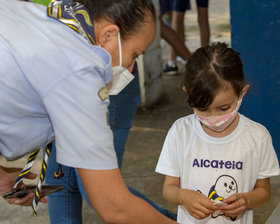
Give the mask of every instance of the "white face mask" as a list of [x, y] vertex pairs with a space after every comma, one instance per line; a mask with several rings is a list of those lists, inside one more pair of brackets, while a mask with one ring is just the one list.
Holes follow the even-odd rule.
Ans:
[[242, 99], [240, 99], [237, 104], [236, 108], [230, 113], [225, 115], [215, 116], [203, 116], [196, 114], [200, 121], [206, 126], [212, 130], [218, 132], [220, 132], [226, 129], [233, 121], [236, 117], [242, 101]]
[[116, 95], [120, 93], [134, 78], [134, 74], [133, 76], [126, 68], [122, 66], [122, 50], [121, 43], [120, 32], [118, 32], [118, 38], [119, 52], [119, 56], [120, 62], [119, 66], [114, 66], [112, 69], [112, 85], [110, 89], [109, 90], [109, 95]]

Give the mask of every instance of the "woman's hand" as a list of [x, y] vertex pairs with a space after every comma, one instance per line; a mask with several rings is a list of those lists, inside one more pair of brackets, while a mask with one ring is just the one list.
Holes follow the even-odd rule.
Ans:
[[182, 203], [191, 216], [192, 216], [197, 219], [203, 219], [207, 217], [211, 214], [216, 210], [218, 210], [218, 206], [213, 205], [213, 202], [209, 200], [206, 196], [199, 192], [191, 190], [186, 190], [182, 189], [182, 191], [180, 194], [180, 196]]
[[[0, 195], [2, 196], [7, 193], [12, 191], [13, 187], [18, 176], [22, 169], [18, 168], [9, 168], [0, 166]], [[29, 194], [23, 198], [7, 199], [6, 200], [9, 204], [13, 204], [25, 206], [31, 206], [32, 204], [33, 199], [34, 195], [35, 194], [31, 193]], [[37, 175], [31, 172], [30, 173], [24, 177], [27, 179], [35, 179]], [[48, 203], [46, 198], [42, 198], [41, 197], [40, 202], [44, 203]], [[24, 182], [20, 182], [22, 183], [19, 183], [18, 188], [20, 188], [24, 186]]]

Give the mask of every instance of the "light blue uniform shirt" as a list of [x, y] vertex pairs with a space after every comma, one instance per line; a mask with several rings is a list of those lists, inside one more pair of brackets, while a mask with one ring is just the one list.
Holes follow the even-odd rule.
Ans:
[[117, 167], [117, 161], [113, 144], [113, 135], [107, 123], [107, 109], [109, 101], [102, 89], [112, 78], [111, 57], [104, 49], [91, 45], [79, 34], [57, 20], [47, 17], [46, 7], [31, 3], [12, 0], [0, 0], [0, 129], [0, 153], [9, 160], [14, 160], [37, 148], [45, 145], [56, 136], [57, 162], [68, 166], [89, 169], [112, 169]]

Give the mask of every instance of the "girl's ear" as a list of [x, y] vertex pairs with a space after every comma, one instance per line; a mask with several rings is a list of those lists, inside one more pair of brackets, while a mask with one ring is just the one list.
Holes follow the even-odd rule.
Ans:
[[241, 92], [241, 98], [243, 98], [247, 92], [250, 86], [249, 84], [246, 84], [243, 88]]
[[99, 33], [99, 42], [102, 48], [103, 47], [108, 43], [108, 42], [112, 40], [112, 38], [116, 36], [117, 35], [119, 31], [119, 27], [118, 26], [114, 24], [109, 24], [111, 25], [106, 25]]

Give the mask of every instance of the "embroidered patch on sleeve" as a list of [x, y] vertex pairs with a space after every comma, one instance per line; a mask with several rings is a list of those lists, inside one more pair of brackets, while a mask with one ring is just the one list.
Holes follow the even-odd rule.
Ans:
[[102, 101], [103, 101], [109, 98], [108, 91], [109, 90], [105, 87], [103, 87], [98, 91], [98, 95]]

